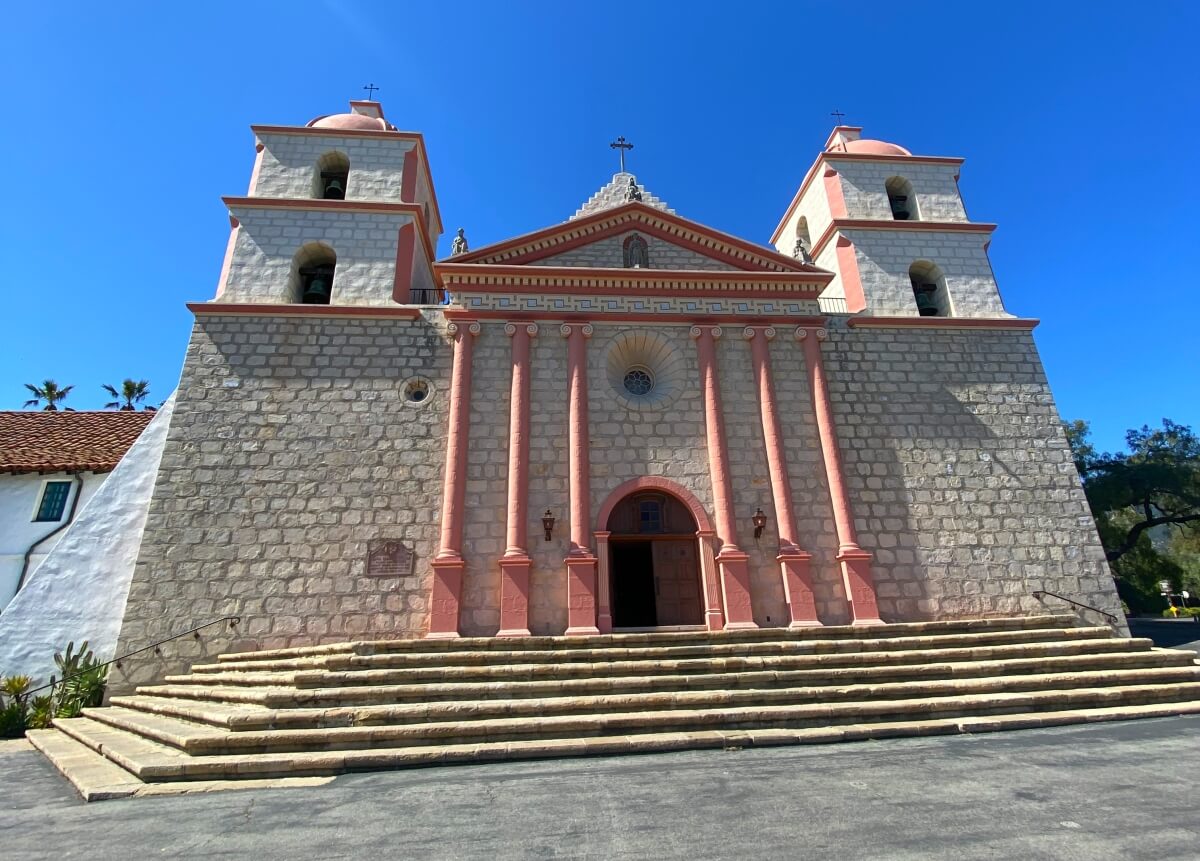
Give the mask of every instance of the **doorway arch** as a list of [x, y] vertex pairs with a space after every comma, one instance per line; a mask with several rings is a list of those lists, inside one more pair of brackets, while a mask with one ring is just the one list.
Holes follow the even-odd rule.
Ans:
[[702, 627], [706, 621], [710, 596], [703, 570], [707, 547], [705, 536], [712, 536], [711, 522], [696, 496], [673, 482], [655, 477], [644, 477], [624, 483], [608, 496], [597, 517], [597, 534], [605, 537], [599, 549], [602, 554], [600, 616], [609, 618], [613, 629]]

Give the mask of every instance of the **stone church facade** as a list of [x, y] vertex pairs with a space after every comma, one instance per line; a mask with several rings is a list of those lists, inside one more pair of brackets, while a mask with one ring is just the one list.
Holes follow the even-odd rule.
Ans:
[[1045, 613], [1065, 606], [1032, 594], [1042, 589], [1118, 614], [1119, 604], [1033, 340], [1034, 321], [1006, 313], [986, 255], [993, 225], [968, 221], [956, 184], [962, 159], [918, 156], [845, 127], [835, 129], [781, 220], [770, 248], [733, 237], [677, 215], [627, 173], [619, 173], [566, 221], [523, 236], [434, 259], [442, 224], [423, 138], [392, 127], [376, 102], [351, 102], [351, 111], [296, 127], [254, 126], [257, 154], [247, 195], [226, 198], [233, 228], [214, 300], [189, 305], [196, 318], [125, 610], [118, 655], [227, 614], [239, 616], [236, 634], [125, 662], [111, 676], [114, 693], [180, 668], [203, 653], [365, 639], [563, 635], [656, 628], [726, 629], [895, 622]]

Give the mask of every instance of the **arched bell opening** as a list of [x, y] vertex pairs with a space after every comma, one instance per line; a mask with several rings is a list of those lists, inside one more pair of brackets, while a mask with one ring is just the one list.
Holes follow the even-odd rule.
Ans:
[[951, 316], [952, 308], [944, 274], [936, 264], [926, 260], [914, 262], [910, 267], [909, 274], [919, 316]]
[[294, 302], [305, 304], [330, 304], [336, 266], [336, 254], [332, 248], [320, 242], [312, 242], [303, 246], [294, 257], [291, 272], [291, 294]]
[[911, 183], [905, 178], [898, 176], [893, 176], [886, 181], [885, 185], [892, 214], [894, 220], [920, 220], [916, 197]]
[[314, 172], [313, 191], [313, 197], [320, 199], [344, 200], [346, 196], [350, 163], [348, 156], [340, 151], [331, 151], [324, 154], [319, 158]]
[[614, 506], [607, 519], [610, 589], [613, 630], [693, 626], [704, 625], [705, 607], [697, 523], [687, 503], [659, 487], [632, 491]]

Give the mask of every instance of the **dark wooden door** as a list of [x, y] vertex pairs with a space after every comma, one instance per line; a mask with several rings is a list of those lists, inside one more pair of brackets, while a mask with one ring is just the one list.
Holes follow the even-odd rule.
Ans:
[[703, 624], [703, 608], [700, 591], [697, 545], [696, 539], [681, 540], [661, 540], [653, 542], [653, 564], [655, 587], [655, 601], [657, 622], [659, 626]]

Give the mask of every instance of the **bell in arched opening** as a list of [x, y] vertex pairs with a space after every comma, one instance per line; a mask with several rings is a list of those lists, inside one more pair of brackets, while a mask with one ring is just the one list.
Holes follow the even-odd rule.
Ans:
[[330, 304], [335, 264], [325, 263], [302, 268], [299, 273], [302, 291], [301, 300], [302, 304]]
[[321, 176], [323, 191], [323, 199], [343, 200], [345, 199], [347, 175], [345, 173], [334, 171], [322, 171]]

